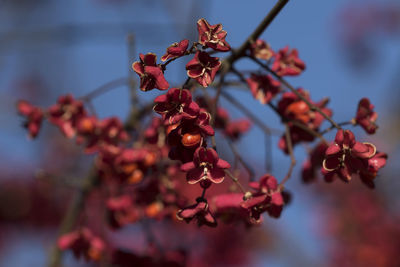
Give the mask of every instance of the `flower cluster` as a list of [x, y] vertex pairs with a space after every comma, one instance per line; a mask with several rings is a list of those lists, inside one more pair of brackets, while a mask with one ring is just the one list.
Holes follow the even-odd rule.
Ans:
[[266, 174], [260, 178], [259, 182], [254, 182], [250, 183], [250, 186], [255, 192], [251, 194], [250, 198], [245, 200], [242, 204], [243, 208], [247, 209], [250, 214], [250, 217], [256, 222], [260, 220], [260, 215], [264, 212], [268, 212], [269, 215], [273, 217], [279, 217], [282, 211], [283, 207], [285, 203], [284, 197], [281, 190], [275, 177], [269, 174]]
[[[296, 49], [283, 48], [276, 52], [263, 40], [248, 42], [242, 54], [231, 53], [233, 58], [248, 57], [264, 69], [244, 75], [233, 67], [232, 57], [223, 62], [213, 53], [228, 52], [232, 49], [225, 39], [227, 34], [220, 24], [211, 25], [204, 18], [197, 21], [198, 41], [191, 44], [185, 39], [170, 45], [161, 59], [162, 63], [157, 63], [157, 57], [155, 53], [139, 54], [139, 60], [132, 64], [133, 71], [138, 74], [140, 80], [139, 89], [144, 92], [155, 89], [162, 91], [147, 108], [138, 104], [133, 108], [125, 125], [116, 117], [100, 119], [85, 106], [91, 95], [76, 100], [72, 95], [61, 96], [56, 103], [47, 109], [36, 107], [25, 101], [19, 101], [17, 105], [20, 114], [26, 118], [25, 125], [31, 138], [36, 138], [45, 119], [58, 128], [67, 139], [75, 138], [77, 144], [83, 146], [86, 154], [94, 154], [93, 170], [82, 190], [85, 194], [94, 191], [101, 196], [103, 205], [101, 212], [111, 230], [117, 230], [131, 224], [142, 222], [153, 251], [148, 255], [158, 255], [157, 259], [123, 252], [117, 248], [107, 256], [105, 238], [96, 235], [88, 227], [88, 219], [75, 221], [75, 227], [58, 239], [58, 249], [71, 250], [78, 258], [83, 255], [86, 260], [98, 261], [103, 258], [109, 258], [112, 263], [129, 266], [133, 262], [144, 266], [163, 265], [171, 262], [184, 266], [185, 256], [175, 251], [169, 253], [157, 248], [154, 236], [148, 230], [150, 220], [168, 220], [171, 224], [178, 221], [195, 222], [200, 226], [216, 227], [220, 219], [225, 222], [244, 222], [246, 226], [261, 224], [263, 213], [278, 219], [291, 198], [289, 193], [284, 189], [296, 163], [293, 147], [298, 144], [318, 141], [303, 165], [301, 176], [304, 182], [314, 181], [319, 169], [329, 183], [338, 177], [347, 183], [355, 174], [372, 189], [379, 170], [386, 165], [387, 155], [368, 142], [358, 142], [352, 132], [341, 127], [347, 125], [360, 126], [369, 134], [374, 134], [379, 127], [375, 124], [378, 116], [368, 98], [360, 99], [355, 117], [348, 122], [337, 123], [332, 120], [332, 110], [327, 107], [329, 99], [325, 98], [317, 102], [313, 101], [308, 91], [290, 86], [282, 77], [300, 75], [305, 69], [305, 64], [299, 57]], [[279, 148], [291, 157], [291, 164], [285, 177], [280, 183], [269, 171], [257, 180], [253, 179], [254, 173], [243, 154], [234, 147], [242, 136], [248, 132], [253, 123], [270, 136], [272, 130], [247, 107], [230, 96], [226, 89], [230, 82], [241, 85], [259, 101], [272, 109], [286, 127], [278, 142]], [[186, 64], [185, 69], [188, 77], [182, 85], [171, 87], [164, 75], [170, 63], [185, 56], [194, 56]], [[232, 166], [217, 148], [215, 137], [220, 132], [231, 149], [234, 159]], [[228, 111], [220, 106], [219, 96], [225, 98], [249, 117], [232, 119]], [[328, 143], [323, 135], [335, 129], [337, 133], [333, 143]], [[239, 164], [248, 172], [249, 181], [243, 186], [239, 179], [243, 176]], [[207, 87], [215, 87], [217, 93], [213, 96]], [[330, 126], [321, 131], [324, 122], [329, 122]], [[214, 81], [218, 74], [221, 79], [216, 86]], [[231, 74], [240, 79], [230, 81]], [[149, 116], [153, 110], [159, 117]], [[232, 184], [228, 184], [226, 177], [232, 178]], [[225, 188], [228, 192], [220, 193]]]
[[75, 137], [78, 144], [85, 144], [85, 153], [92, 153], [97, 152], [103, 145], [116, 145], [129, 139], [127, 132], [123, 128], [121, 121], [115, 117], [106, 118], [102, 120], [94, 116], [89, 115], [82, 101], [75, 99], [71, 94], [59, 97], [57, 103], [51, 106], [45, 111], [38, 107], [33, 106], [25, 101], [19, 101], [17, 106], [21, 115], [25, 116], [27, 120], [25, 124], [31, 137], [36, 137], [39, 132], [43, 119], [47, 119], [52, 124], [59, 128], [66, 138], [70, 139]]
[[322, 171], [327, 181], [331, 181], [337, 177], [346, 182], [350, 181], [353, 174], [360, 174], [362, 181], [368, 185], [373, 186], [373, 181], [379, 169], [385, 165], [387, 156], [383, 153], [377, 153], [376, 147], [373, 144], [365, 142], [363, 143], [356, 141], [354, 134], [349, 130], [339, 130], [336, 135], [334, 143], [327, 148], [325, 152], [325, 158], [322, 164], [323, 168]]

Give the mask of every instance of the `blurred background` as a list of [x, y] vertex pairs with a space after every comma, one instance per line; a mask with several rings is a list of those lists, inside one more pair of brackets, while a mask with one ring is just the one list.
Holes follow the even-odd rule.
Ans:
[[[197, 40], [196, 21], [203, 16], [212, 24], [221, 23], [228, 34], [226, 39], [232, 47], [238, 47], [272, 8], [274, 1], [120, 0], [0, 0], [0, 267], [45, 266], [48, 253], [57, 235], [57, 229], [71, 194], [90, 167], [91, 157], [83, 155], [80, 148], [71, 141], [63, 138], [57, 129], [45, 125], [36, 140], [28, 140], [21, 118], [17, 115], [15, 104], [18, 99], [25, 99], [39, 106], [46, 107], [54, 103], [59, 95], [70, 93], [76, 96], [82, 96], [108, 82], [132, 75], [131, 64], [138, 59], [138, 53], [154, 52], [160, 57], [169, 45], [185, 38]], [[378, 124], [380, 128], [375, 136], [366, 136], [360, 129], [351, 129], [363, 140], [371, 140], [380, 150], [389, 153], [388, 163], [376, 180], [376, 190], [369, 190], [356, 179], [347, 185], [338, 181], [326, 185], [322, 180], [306, 185], [301, 182], [299, 172], [306, 155], [304, 147], [296, 147], [297, 167], [287, 187], [293, 194], [293, 201], [278, 220], [266, 217], [259, 236], [241, 249], [245, 256], [236, 261], [214, 263], [216, 266], [400, 266], [398, 255], [400, 248], [400, 207], [399, 188], [400, 128], [400, 3], [394, 0], [338, 1], [289, 2], [262, 36], [276, 50], [288, 45], [299, 50], [300, 58], [305, 61], [307, 68], [303, 75], [288, 80], [296, 87], [302, 87], [310, 91], [312, 99], [316, 101], [328, 96], [337, 122], [346, 121], [354, 117], [358, 102], [363, 97], [369, 97], [379, 115]], [[115, 115], [123, 119], [129, 114], [129, 88], [121, 86], [95, 99], [93, 103], [100, 117]], [[256, 169], [258, 177], [265, 172], [264, 165], [265, 149], [259, 149], [264, 134], [254, 126], [251, 131], [239, 144], [240, 151]], [[260, 104], [247, 92], [235, 90], [231, 93], [273, 128], [282, 128], [279, 120], [271, 110]], [[272, 149], [273, 175], [282, 180], [289, 165], [289, 158], [276, 148], [279, 136], [273, 136]], [[185, 79], [186, 58], [170, 65], [165, 76], [171, 84], [182, 84]], [[237, 109], [222, 100], [221, 105], [229, 110], [233, 117], [244, 117]], [[159, 92], [138, 93], [142, 102], [151, 101]], [[258, 69], [244, 59], [236, 65], [240, 70]], [[78, 266], [71, 255], [67, 255], [66, 266]], [[129, 33], [134, 36], [134, 43], [127, 42]], [[222, 141], [217, 144], [223, 149], [226, 145]]]

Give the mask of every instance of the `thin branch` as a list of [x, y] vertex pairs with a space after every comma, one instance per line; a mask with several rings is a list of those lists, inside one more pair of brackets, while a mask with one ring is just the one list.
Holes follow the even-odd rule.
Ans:
[[127, 36], [127, 45], [128, 65], [128, 78], [129, 76], [128, 84], [130, 89], [131, 97], [133, 108], [135, 108], [138, 102], [138, 96], [137, 91], [135, 87], [135, 78], [134, 74], [135, 74], [131, 66], [131, 62], [136, 55], [135, 37], [133, 33], [129, 33]]
[[238, 178], [235, 177], [229, 170], [225, 170], [225, 172], [232, 180], [239, 188], [244, 195], [246, 192], [244, 188], [239, 181]]
[[293, 150], [293, 146], [292, 141], [290, 134], [290, 127], [285, 122], [285, 134], [287, 146], [291, 161], [287, 174], [284, 178], [279, 185], [280, 188], [283, 189], [283, 185], [289, 180], [292, 174], [294, 166], [296, 165], [296, 160], [294, 156]]
[[80, 100], [86, 101], [90, 100], [104, 93], [124, 85], [129, 85], [130, 79], [126, 77], [122, 77], [111, 81], [99, 87], [87, 94], [79, 98], [82, 99]]
[[91, 100], [89, 99], [88, 99], [84, 101], [88, 108], [92, 114], [92, 115], [97, 117], [97, 113], [95, 108]]
[[227, 141], [230, 148], [235, 157], [242, 165], [245, 168], [249, 175], [249, 180], [252, 181], [254, 180], [255, 173], [251, 167], [240, 155], [240, 154], [237, 149], [234, 143], [230, 140]]
[[268, 135], [265, 135], [265, 168], [267, 173], [271, 173], [272, 171], [273, 160], [272, 153], [272, 137]]
[[264, 124], [264, 122], [254, 115], [250, 110], [237, 100], [225, 91], [221, 91], [221, 96], [225, 98], [227, 100], [233, 105], [241, 111], [263, 131], [268, 135], [277, 134], [281, 132], [280, 130], [274, 129], [269, 128], [268, 126]]

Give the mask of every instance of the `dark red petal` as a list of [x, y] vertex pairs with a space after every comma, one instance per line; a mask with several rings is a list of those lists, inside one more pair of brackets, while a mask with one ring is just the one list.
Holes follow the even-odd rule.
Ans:
[[229, 169], [231, 166], [228, 162], [224, 160], [219, 158], [216, 165], [218, 168], [225, 169]]
[[218, 168], [212, 168], [212, 169], [208, 171], [208, 178], [214, 183], [218, 183], [216, 184], [223, 182], [223, 181], [225, 177], [225, 173], [222, 169]]
[[334, 145], [330, 145], [325, 152], [325, 155], [328, 156], [334, 155], [340, 152], [341, 150], [340, 146], [337, 144], [332, 144]]
[[140, 75], [144, 75], [144, 68], [141, 62], [137, 61], [133, 63], [132, 66], [133, 70], [139, 75], [142, 76]]
[[278, 206], [283, 206], [284, 203], [283, 198], [280, 192], [276, 192], [276, 193], [271, 194], [271, 203]]
[[192, 169], [187, 173], [186, 177], [189, 184], [194, 184], [198, 182], [203, 178], [204, 174], [204, 170], [201, 166], [200, 168], [196, 168]]
[[337, 145], [342, 145], [344, 140], [344, 131], [342, 130], [338, 130], [336, 134], [335, 141], [335, 143], [339, 144]]
[[352, 156], [362, 158], [369, 158], [373, 156], [375, 154], [376, 150], [373, 145], [369, 144], [365, 144], [358, 142], [356, 142], [351, 151]]
[[167, 102], [168, 100], [168, 98], [166, 94], [161, 95], [157, 96], [154, 100], [155, 103], [160, 103]]
[[156, 66], [156, 62], [157, 58], [155, 54], [153, 53], [147, 53], [143, 58], [143, 62], [145, 66]]
[[241, 206], [244, 208], [249, 209], [255, 206], [262, 204], [264, 204], [265, 200], [269, 197], [268, 196], [267, 194], [261, 194], [263, 195], [255, 196], [254, 196], [247, 200], [243, 202]]

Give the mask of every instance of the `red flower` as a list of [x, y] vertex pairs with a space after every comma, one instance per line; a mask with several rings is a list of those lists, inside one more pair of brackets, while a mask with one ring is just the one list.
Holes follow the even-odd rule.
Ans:
[[206, 52], [201, 51], [197, 51], [193, 59], [187, 63], [186, 67], [187, 71], [187, 75], [191, 78], [196, 79], [198, 83], [204, 87], [206, 87], [212, 83], [219, 68], [221, 64], [218, 57], [212, 57]]
[[145, 54], [147, 55], [140, 54], [140, 61], [135, 61], [132, 65], [133, 70], [140, 76], [140, 89], [143, 91], [148, 91], [156, 88], [160, 90], [167, 90], [169, 87], [169, 85], [165, 78], [162, 70], [156, 63], [156, 55], [152, 53]]
[[272, 70], [276, 72], [279, 76], [294, 76], [298, 75], [305, 69], [305, 65], [303, 61], [298, 57], [298, 53], [297, 49], [292, 49], [289, 53], [289, 48], [287, 45], [286, 47], [278, 51], [279, 52], [275, 55], [275, 59], [274, 62], [272, 66]]
[[198, 20], [197, 25], [198, 30], [199, 34], [199, 43], [203, 45], [211, 48], [215, 50], [225, 52], [230, 50], [230, 45], [226, 42], [225, 38], [227, 34], [226, 31], [222, 30], [222, 26], [221, 24], [211, 25], [203, 18]]
[[375, 187], [374, 183], [374, 179], [376, 178], [378, 171], [386, 165], [387, 157], [388, 157], [386, 153], [378, 152], [374, 155], [374, 156], [368, 159], [367, 164], [367, 168], [365, 169], [360, 170], [360, 177], [362, 182], [368, 186], [368, 187], [373, 188]]
[[252, 182], [249, 184], [256, 192], [252, 194], [250, 198], [242, 202], [242, 207], [248, 210], [251, 218], [256, 222], [260, 221], [260, 216], [263, 212], [267, 211], [270, 216], [277, 218], [279, 217], [283, 208], [284, 203], [285, 203], [283, 195], [279, 189], [277, 180], [274, 176], [267, 174], [261, 177], [259, 182]]
[[332, 181], [336, 175], [337, 176], [347, 182], [351, 180], [351, 175], [365, 168], [366, 160], [372, 158], [376, 153], [376, 149], [374, 145], [369, 143], [361, 143], [356, 141], [353, 133], [349, 130], [338, 130], [335, 139], [334, 144], [330, 145], [325, 152], [325, 158], [323, 162], [323, 173], [327, 181]]
[[100, 121], [96, 121], [93, 130], [85, 134], [81, 133], [78, 137], [77, 142], [80, 143], [86, 141], [86, 146], [85, 153], [93, 153], [98, 151], [99, 147], [106, 145], [111, 145], [115, 146], [122, 142], [126, 141], [130, 138], [125, 130], [124, 130], [122, 122], [116, 117], [111, 117]]
[[82, 228], [82, 229], [62, 235], [58, 240], [57, 244], [60, 249], [63, 250], [71, 249], [75, 256], [79, 259], [82, 254], [86, 261], [91, 260], [98, 261], [101, 257], [104, 252], [105, 248], [105, 244], [103, 240], [98, 237], [94, 236], [92, 232], [87, 228]]
[[222, 220], [227, 223], [236, 222], [240, 221], [245, 223], [247, 227], [247, 225], [252, 225], [261, 221], [256, 222], [250, 219], [249, 213], [247, 209], [242, 207], [243, 197], [243, 193], [227, 193], [225, 194], [221, 194], [213, 197], [211, 206], [212, 205], [214, 213], [217, 218]]
[[168, 47], [166, 52], [161, 58], [162, 61], [166, 61], [170, 59], [174, 59], [180, 57], [184, 55], [188, 46], [189, 41], [186, 38], [178, 43], [174, 43]]
[[192, 102], [192, 96], [189, 90], [185, 89], [171, 88], [166, 94], [156, 97], [154, 101], [156, 104], [154, 107], [154, 111], [162, 115], [163, 119], [166, 124], [174, 124], [179, 122], [183, 119], [192, 119], [196, 118], [199, 113], [200, 109], [196, 102]]
[[19, 113], [27, 118], [27, 120], [24, 124], [24, 127], [28, 129], [29, 137], [34, 138], [38, 135], [43, 119], [44, 114], [41, 108], [36, 107], [32, 105], [26, 101], [22, 100], [21, 100], [17, 102], [17, 108]]
[[376, 131], [378, 127], [375, 123], [377, 119], [378, 115], [377, 113], [373, 111], [374, 107], [370, 102], [368, 98], [362, 98], [359, 103], [355, 120], [355, 122], [361, 126], [368, 134], [374, 134]]
[[209, 210], [209, 208], [208, 203], [204, 200], [206, 199], [198, 198], [197, 200], [197, 204], [190, 206], [178, 211], [177, 216], [177, 218], [181, 220], [185, 220], [188, 224], [192, 219], [196, 219], [197, 221], [198, 226], [206, 225], [211, 227], [215, 227], [217, 226], [217, 222], [214, 217]]
[[169, 126], [171, 128], [170, 132], [167, 127], [167, 139], [168, 145], [172, 147], [168, 156], [172, 159], [178, 159], [184, 162], [192, 161], [193, 157], [194, 150], [203, 144], [203, 139], [208, 136], [213, 136], [215, 133], [214, 129], [209, 125], [211, 115], [203, 109], [200, 109], [198, 116], [192, 120], [186, 120], [182, 121], [178, 124], [174, 124]]
[[220, 159], [217, 153], [214, 149], [210, 148], [199, 147], [195, 152], [193, 157], [193, 161], [186, 163], [181, 166], [181, 171], [187, 172], [186, 177], [189, 184], [194, 184], [204, 180], [208, 180], [214, 183], [220, 183], [224, 180], [225, 174], [224, 169], [230, 168], [230, 164], [224, 160]]
[[268, 60], [272, 58], [273, 57], [275, 53], [274, 52], [271, 48], [270, 45], [263, 40], [262, 39], [258, 39], [250, 46], [250, 50], [251, 56], [264, 60]]
[[270, 102], [273, 97], [280, 91], [280, 82], [275, 80], [269, 75], [259, 75], [252, 73], [250, 78], [247, 79], [247, 82], [250, 89], [254, 97], [255, 98], [259, 100], [262, 104], [266, 104]]
[[75, 100], [72, 95], [68, 94], [69, 95], [62, 96], [58, 99], [57, 104], [53, 105], [48, 109], [49, 117], [49, 121], [59, 127], [62, 132], [67, 138], [71, 138], [75, 136], [78, 123], [80, 119], [86, 117], [86, 110], [84, 109], [83, 102], [79, 100]]

